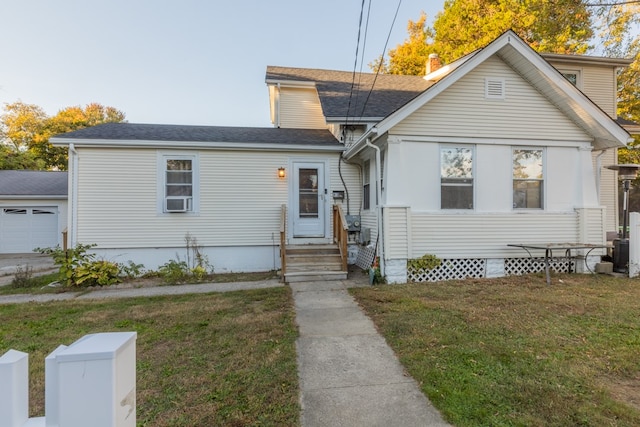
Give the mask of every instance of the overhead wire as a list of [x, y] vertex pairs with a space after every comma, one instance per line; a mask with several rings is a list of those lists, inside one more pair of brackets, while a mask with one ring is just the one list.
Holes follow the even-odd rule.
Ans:
[[381, 59], [378, 65], [371, 87], [369, 90], [366, 98], [362, 108], [362, 112], [364, 115], [364, 112], [374, 88], [383, 63], [382, 58], [384, 58], [391, 35], [403, 0], [399, 0], [398, 3], [391, 26], [388, 33], [382, 53], [380, 57]]

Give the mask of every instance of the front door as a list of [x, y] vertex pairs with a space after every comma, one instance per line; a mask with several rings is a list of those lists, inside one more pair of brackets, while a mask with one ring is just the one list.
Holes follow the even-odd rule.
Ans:
[[306, 238], [315, 237], [325, 237], [325, 207], [326, 193], [324, 170], [325, 166], [324, 163], [298, 162], [293, 165], [294, 178], [293, 181], [292, 200], [293, 237], [302, 237]]

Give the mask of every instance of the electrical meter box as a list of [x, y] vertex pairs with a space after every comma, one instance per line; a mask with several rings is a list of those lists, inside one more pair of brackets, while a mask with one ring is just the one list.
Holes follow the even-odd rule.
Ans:
[[347, 221], [348, 231], [351, 232], [356, 232], [360, 231], [361, 225], [361, 217], [358, 215], [345, 215], [346, 223]]

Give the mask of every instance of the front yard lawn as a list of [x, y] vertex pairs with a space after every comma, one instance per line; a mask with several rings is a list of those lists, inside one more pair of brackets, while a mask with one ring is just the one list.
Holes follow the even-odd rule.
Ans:
[[87, 333], [127, 331], [137, 331], [137, 412], [138, 426], [297, 425], [299, 419], [298, 386], [295, 344], [297, 331], [289, 287], [213, 294], [105, 300], [58, 302], [39, 304], [0, 305], [0, 355], [12, 348], [29, 353], [31, 416], [44, 416], [44, 358], [60, 344], [70, 344]]
[[352, 293], [374, 321], [409, 373], [418, 381], [426, 395], [450, 422], [458, 426], [640, 426], [640, 281], [592, 275], [556, 275], [552, 286], [546, 286], [543, 276], [533, 276], [385, 286], [353, 289]]

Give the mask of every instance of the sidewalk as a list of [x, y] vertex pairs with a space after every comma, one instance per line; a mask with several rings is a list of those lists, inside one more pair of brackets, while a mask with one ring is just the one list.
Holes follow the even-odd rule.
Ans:
[[0, 295], [0, 304], [58, 301], [76, 299], [80, 300], [114, 298], [141, 297], [141, 296], [148, 297], [166, 295], [195, 294], [200, 293], [221, 292], [278, 287], [285, 286], [277, 279], [270, 279], [268, 280], [258, 281], [223, 283], [213, 283], [193, 284], [169, 286], [158, 286], [120, 289], [116, 288], [103, 288], [89, 291], [73, 292], [67, 292], [56, 294], [18, 294]]
[[291, 283], [295, 303], [296, 317], [300, 332], [297, 344], [302, 413], [301, 420], [302, 427], [331, 426], [448, 426], [422, 393], [414, 380], [405, 373], [396, 356], [376, 330], [372, 322], [361, 310], [346, 290], [347, 286], [354, 286], [352, 281], [337, 282]]

